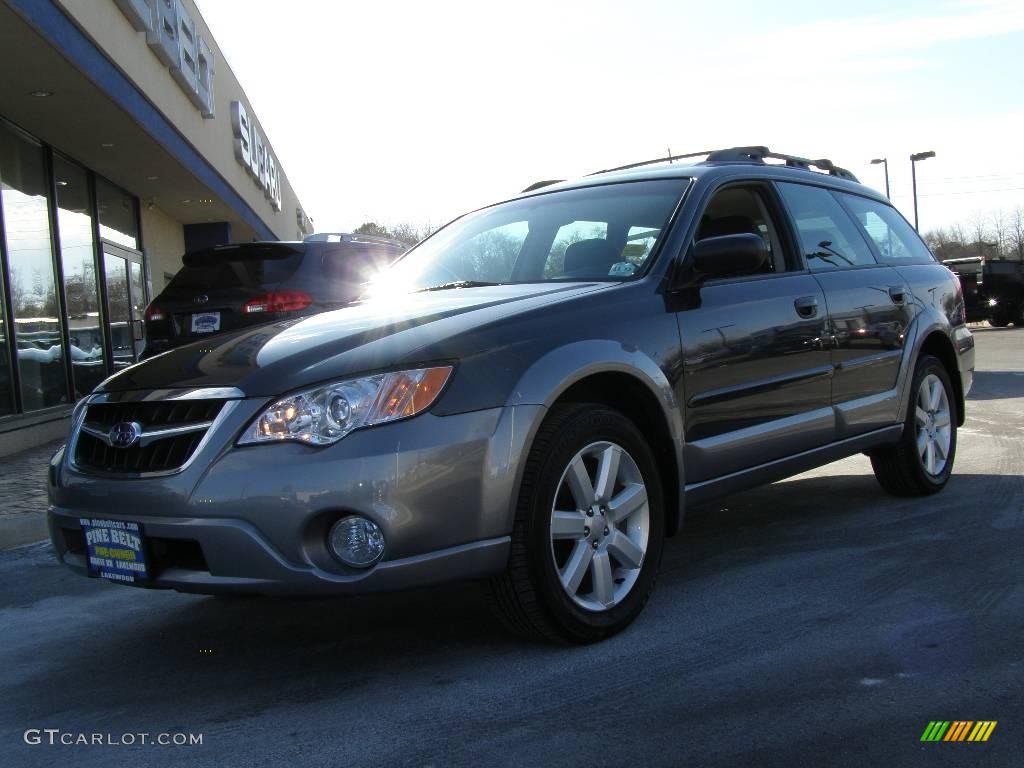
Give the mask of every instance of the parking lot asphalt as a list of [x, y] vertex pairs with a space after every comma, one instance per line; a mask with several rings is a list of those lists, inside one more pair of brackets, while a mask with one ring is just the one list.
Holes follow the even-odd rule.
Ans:
[[[84, 579], [57, 567], [46, 544], [0, 553], [0, 691], [0, 746], [3, 765], [382, 766], [1021, 765], [1024, 724], [1024, 328], [977, 331], [978, 371], [952, 479], [944, 493], [927, 499], [897, 500], [883, 494], [862, 455], [689, 511], [683, 535], [669, 542], [656, 594], [634, 626], [607, 642], [581, 649], [524, 643], [505, 634], [489, 616], [476, 584], [464, 584], [378, 597], [334, 600], [224, 599], [139, 590]], [[202, 746], [69, 746], [25, 743], [24, 732], [33, 728], [92, 734], [200, 733]], [[986, 743], [921, 743], [921, 735], [933, 720], [995, 720], [998, 724]]]

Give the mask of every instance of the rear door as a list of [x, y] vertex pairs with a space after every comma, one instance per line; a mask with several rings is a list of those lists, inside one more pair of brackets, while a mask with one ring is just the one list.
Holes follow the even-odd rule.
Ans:
[[827, 301], [832, 364], [835, 370], [832, 379], [832, 403], [836, 410], [836, 437], [840, 439], [893, 424], [897, 417], [899, 403], [895, 389], [909, 324], [913, 316], [913, 296], [907, 280], [894, 268], [878, 261], [865, 233], [853, 220], [832, 191], [823, 187], [780, 181], [777, 186], [789, 212], [805, 263], [822, 287]]
[[780, 208], [770, 185], [752, 183], [726, 186], [714, 194], [702, 214], [694, 240], [730, 234], [760, 234], [772, 254], [764, 269], [754, 274], [703, 281], [678, 293], [674, 300], [683, 349], [686, 439], [684, 447], [688, 486], [826, 444], [834, 438], [833, 417], [830, 401], [831, 354], [824, 344], [827, 322], [824, 292], [812, 275], [800, 267], [785, 238], [779, 236]]

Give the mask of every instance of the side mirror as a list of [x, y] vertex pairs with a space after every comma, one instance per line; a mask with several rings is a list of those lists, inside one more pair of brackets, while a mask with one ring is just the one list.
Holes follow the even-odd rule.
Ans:
[[735, 234], [706, 238], [696, 242], [693, 248], [693, 268], [707, 277], [730, 277], [753, 273], [761, 269], [767, 260], [768, 252], [763, 239], [756, 234]]

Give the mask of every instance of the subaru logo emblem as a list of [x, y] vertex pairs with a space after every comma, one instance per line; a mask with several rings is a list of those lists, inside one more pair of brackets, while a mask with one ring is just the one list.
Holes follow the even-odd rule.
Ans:
[[138, 442], [142, 434], [142, 428], [140, 424], [136, 422], [121, 422], [114, 425], [110, 430], [108, 434], [109, 443], [113, 447], [122, 449], [126, 449], [131, 447]]
[[203, 304], [208, 303], [209, 299], [208, 295], [202, 294], [194, 297], [194, 303], [199, 304]]

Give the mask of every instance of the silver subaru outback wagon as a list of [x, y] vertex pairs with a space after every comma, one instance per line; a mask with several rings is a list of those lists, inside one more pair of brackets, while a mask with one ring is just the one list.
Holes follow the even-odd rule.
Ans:
[[166, 352], [115, 374], [77, 405], [68, 442], [51, 458], [49, 526], [58, 558], [78, 573], [127, 585], [202, 593], [348, 594], [397, 589], [454, 579], [486, 579], [499, 614], [515, 631], [560, 642], [593, 642], [624, 628], [639, 614], [652, 591], [666, 539], [680, 531], [686, 506], [866, 451], [884, 490], [906, 496], [941, 491], [952, 470], [975, 355], [958, 283], [887, 200], [827, 161], [810, 161], [752, 147], [722, 150], [692, 164], [648, 164], [543, 186], [451, 222], [379, 275], [361, 300], [335, 311], [248, 327]]

